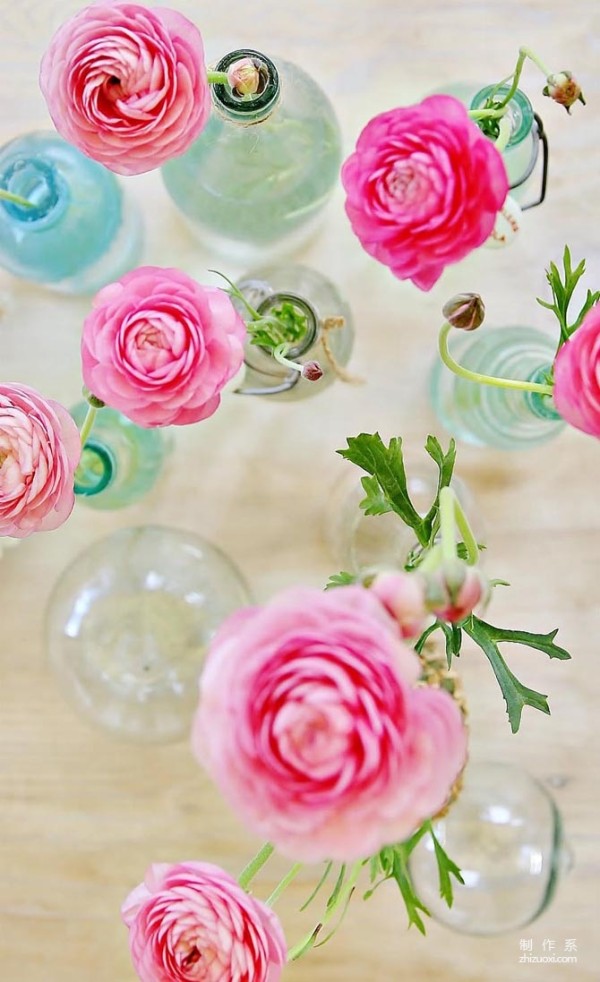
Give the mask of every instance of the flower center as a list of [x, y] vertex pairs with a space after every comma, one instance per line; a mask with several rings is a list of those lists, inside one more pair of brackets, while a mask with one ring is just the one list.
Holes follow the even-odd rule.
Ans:
[[153, 324], [149, 323], [139, 331], [137, 337], [137, 343], [138, 347], [143, 348], [151, 347], [155, 348], [164, 347], [163, 332]]
[[188, 969], [198, 963], [202, 958], [202, 954], [195, 944], [193, 947], [183, 959], [180, 966], [184, 969]]

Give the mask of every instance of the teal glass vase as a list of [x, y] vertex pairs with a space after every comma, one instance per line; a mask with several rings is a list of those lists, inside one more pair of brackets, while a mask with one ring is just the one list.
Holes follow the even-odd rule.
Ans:
[[119, 739], [150, 743], [166, 742], [188, 738], [191, 721], [198, 702], [198, 680], [210, 641], [224, 619], [251, 600], [246, 582], [232, 561], [216, 547], [195, 533], [159, 526], [123, 528], [85, 548], [62, 573], [50, 596], [45, 621], [45, 636], [50, 663], [65, 697], [84, 718]]
[[164, 165], [161, 172], [167, 191], [194, 234], [207, 248], [242, 266], [252, 262], [270, 262], [300, 247], [316, 231], [324, 208], [337, 183], [341, 162], [341, 133], [332, 105], [316, 82], [298, 66], [278, 59], [276, 66], [265, 54], [243, 48], [226, 55], [215, 68], [223, 73], [238, 59], [251, 58], [261, 71], [261, 87], [255, 96], [240, 97], [225, 83], [212, 86], [214, 110], [206, 128], [187, 152]]
[[[300, 363], [317, 360], [324, 374], [318, 381], [310, 381], [302, 377], [299, 372], [277, 362], [270, 351], [247, 341], [245, 348], [245, 375], [236, 392], [243, 395], [267, 396], [276, 400], [294, 401], [317, 395], [334, 382], [340, 370], [347, 364], [353, 347], [354, 329], [351, 310], [333, 283], [317, 270], [298, 264], [264, 267], [247, 273], [236, 284], [250, 305], [263, 317], [274, 311], [283, 303], [291, 303], [305, 319], [306, 329], [302, 338], [286, 352], [286, 357]], [[242, 302], [233, 298], [242, 318], [248, 319], [248, 312]]]
[[[92, 431], [83, 448], [81, 459], [75, 474], [75, 493], [79, 501], [91, 507], [102, 510], [111, 510], [125, 507], [139, 500], [153, 488], [161, 473], [172, 446], [172, 438], [168, 430], [161, 428], [141, 428], [115, 410], [105, 407], [97, 412]], [[69, 410], [77, 425], [81, 428], [89, 405], [83, 401]]]
[[[554, 407], [551, 397], [528, 392], [480, 384], [463, 378], [450, 371], [438, 357], [431, 374], [430, 391], [434, 411], [445, 429], [456, 438], [470, 444], [508, 450], [525, 449], [552, 440], [566, 425]], [[469, 370], [491, 376], [540, 382], [553, 363], [557, 343], [547, 335], [530, 327], [511, 326], [479, 330], [474, 333], [455, 330], [450, 336], [449, 349], [452, 357]]]
[[88, 158], [53, 133], [35, 132], [17, 138], [0, 148], [0, 189], [30, 201], [29, 207], [0, 198], [0, 265], [17, 277], [36, 282], [60, 292], [78, 294], [93, 293], [138, 264], [142, 246], [142, 233], [140, 217], [132, 202], [125, 197], [115, 176], [104, 167]]

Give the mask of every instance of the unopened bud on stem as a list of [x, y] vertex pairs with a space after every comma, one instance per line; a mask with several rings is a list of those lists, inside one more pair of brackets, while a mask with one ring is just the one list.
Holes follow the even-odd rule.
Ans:
[[543, 95], [547, 96], [551, 98], [560, 105], [564, 106], [569, 114], [570, 108], [576, 101], [581, 101], [585, 106], [585, 100], [583, 96], [581, 88], [577, 81], [568, 70], [547, 76], [547, 84], [543, 90]]
[[462, 293], [454, 296], [443, 306], [442, 311], [444, 317], [453, 327], [463, 330], [469, 331], [477, 329], [483, 322], [485, 315], [485, 307], [482, 299], [477, 293]]

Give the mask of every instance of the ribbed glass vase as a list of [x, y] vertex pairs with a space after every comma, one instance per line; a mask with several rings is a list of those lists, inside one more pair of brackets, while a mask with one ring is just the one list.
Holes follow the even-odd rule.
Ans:
[[138, 264], [142, 246], [142, 229], [138, 211], [124, 194], [115, 176], [105, 168], [85, 156], [53, 133], [35, 132], [17, 138], [0, 149], [0, 189], [30, 201], [29, 207], [0, 198], [0, 265], [16, 276], [67, 293], [93, 293]]
[[[549, 441], [560, 433], [566, 424], [556, 411], [550, 397], [527, 392], [480, 384], [455, 375], [438, 358], [432, 371], [430, 389], [433, 408], [446, 430], [457, 438], [471, 444], [509, 450], [524, 449]], [[556, 342], [546, 334], [530, 327], [483, 328], [474, 333], [454, 331], [449, 340], [449, 352], [463, 366], [473, 371], [491, 376], [542, 382], [545, 371], [550, 368], [556, 351]]]

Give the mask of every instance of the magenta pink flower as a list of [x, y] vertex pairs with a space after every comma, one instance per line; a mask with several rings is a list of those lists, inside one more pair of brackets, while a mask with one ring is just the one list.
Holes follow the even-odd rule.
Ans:
[[132, 891], [122, 907], [122, 916], [129, 929], [130, 947], [134, 968], [143, 982], [278, 982], [286, 957], [286, 944], [280, 923], [273, 911], [243, 891], [237, 882], [219, 867], [207, 863], [185, 862], [177, 864], [154, 864], [147, 872], [144, 882]]
[[242, 365], [246, 328], [227, 294], [217, 288], [204, 287], [179, 270], [147, 266], [135, 269], [99, 291], [93, 302], [93, 309], [84, 322], [82, 341], [83, 382], [95, 396], [140, 425], [146, 427], [188, 424], [211, 416], [219, 406], [221, 389]]
[[443, 805], [466, 757], [466, 736], [460, 712], [447, 692], [415, 687], [421, 669], [415, 653], [399, 639], [398, 627], [369, 589], [349, 585], [327, 592], [307, 588], [286, 590], [264, 606], [244, 609], [227, 620], [213, 641], [200, 683], [200, 705], [191, 731], [194, 751], [242, 819], [258, 834], [272, 841], [286, 856], [310, 862], [331, 858], [344, 861], [368, 856], [387, 844], [402, 840]]
[[185, 152], [204, 127], [209, 117], [211, 101], [201, 36], [195, 26], [180, 13], [163, 7], [149, 8], [133, 3], [107, 1], [84, 7], [58, 29], [41, 61], [40, 86], [55, 126], [62, 137], [86, 154], [116, 173], [127, 175], [138, 174], [158, 167], [171, 158]]
[[554, 365], [554, 386], [553, 395], [556, 409], [569, 424], [593, 436], [600, 437], [600, 303], [589, 310], [580, 326], [558, 352]]
[[79, 461], [81, 450], [79, 432], [73, 420], [64, 407], [52, 400], [46, 399], [33, 389], [17, 383], [0, 383], [0, 535], [22, 538], [35, 532], [56, 529], [70, 516], [74, 503], [74, 472]]
[[421, 103], [388, 111], [372, 119], [360, 134], [355, 151], [342, 166], [342, 182], [347, 193], [346, 210], [354, 232], [367, 252], [390, 269], [400, 279], [409, 279], [422, 290], [429, 290], [437, 281], [447, 265], [458, 262], [489, 237], [509, 189], [505, 167], [501, 155], [468, 116], [465, 107], [452, 96], [436, 95], [424, 99]]

